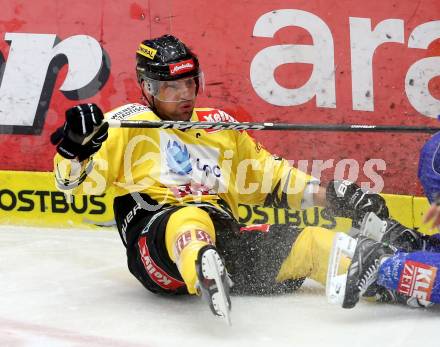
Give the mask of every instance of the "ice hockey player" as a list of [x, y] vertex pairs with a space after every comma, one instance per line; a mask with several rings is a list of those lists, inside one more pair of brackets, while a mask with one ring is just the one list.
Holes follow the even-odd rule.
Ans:
[[421, 150], [419, 160], [418, 176], [424, 190], [426, 196], [431, 204], [430, 210], [426, 213], [424, 220], [425, 223], [431, 222], [432, 227], [440, 227], [440, 154], [439, 150], [440, 146], [440, 133], [436, 133], [425, 143]]
[[[385, 219], [377, 232], [370, 233], [363, 230], [357, 240], [356, 248], [347, 272], [347, 278], [343, 303], [344, 308], [353, 308], [362, 296], [381, 302], [400, 303], [406, 304], [412, 307], [427, 307], [434, 303], [440, 303], [440, 279], [437, 275], [437, 270], [440, 265], [440, 242], [439, 233], [431, 236], [421, 234], [416, 231], [405, 227], [392, 219]], [[363, 225], [368, 225], [368, 218], [375, 218], [373, 214], [367, 214]]]
[[204, 79], [197, 56], [178, 39], [169, 35], [141, 42], [136, 55], [136, 73], [145, 104], [128, 104], [107, 113], [105, 117], [96, 104], [81, 104], [66, 111], [66, 123], [52, 135], [51, 140], [58, 152], [54, 159], [57, 188], [73, 194], [100, 194], [110, 188], [114, 189], [114, 213], [118, 230], [127, 250], [128, 266], [132, 274], [151, 292], [165, 294], [199, 294], [208, 302], [214, 314], [229, 320], [231, 276], [234, 284], [233, 291], [238, 294], [265, 294], [289, 292], [301, 285], [306, 276], [324, 283], [334, 232], [320, 228], [307, 228], [300, 230], [293, 226], [265, 225], [244, 228], [237, 221], [239, 203], [264, 205], [298, 209], [316, 205], [327, 206], [328, 210], [336, 215], [362, 220], [364, 213], [372, 211], [386, 218], [389, 212], [381, 195], [363, 191], [353, 182], [335, 181], [326, 188], [321, 187], [318, 180], [290, 166], [286, 160], [273, 156], [258, 144], [245, 131], [189, 129], [109, 129], [104, 119], [211, 121], [235, 122], [234, 118], [221, 110], [209, 108], [195, 108], [196, 96], [204, 90]]
[[[421, 234], [414, 230], [407, 228], [392, 220], [386, 219], [371, 227], [370, 222], [375, 219], [375, 215], [367, 214], [361, 228], [361, 232], [348, 273], [343, 307], [350, 308], [355, 306], [361, 295], [368, 297], [375, 297], [380, 301], [405, 303], [413, 307], [426, 307], [434, 303], [440, 303], [440, 274], [437, 273], [440, 266], [440, 233], [430, 236]], [[440, 143], [440, 133], [436, 133], [423, 147], [420, 154], [418, 176], [431, 206], [424, 218], [425, 223], [431, 222], [433, 227], [439, 227], [440, 223], [440, 155], [439, 151]]]

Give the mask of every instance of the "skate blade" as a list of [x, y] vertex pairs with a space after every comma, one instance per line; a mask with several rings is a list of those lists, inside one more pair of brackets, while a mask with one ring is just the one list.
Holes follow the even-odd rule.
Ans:
[[218, 291], [211, 298], [214, 309], [218, 317], [222, 319], [231, 327], [230, 307], [229, 302], [229, 296], [226, 291], [223, 284], [221, 277], [225, 270], [224, 266], [218, 254], [215, 250], [208, 250], [203, 254], [202, 259], [202, 271], [205, 278], [214, 280], [216, 284]]
[[352, 258], [356, 247], [357, 241], [345, 233], [336, 233], [330, 257], [327, 274], [326, 289], [326, 296], [329, 303], [342, 306], [344, 300], [347, 275], [347, 273], [338, 275], [340, 262], [343, 255]]

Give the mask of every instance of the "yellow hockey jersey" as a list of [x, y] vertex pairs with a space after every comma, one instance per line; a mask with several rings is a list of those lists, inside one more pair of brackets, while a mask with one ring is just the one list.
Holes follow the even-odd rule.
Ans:
[[[245, 131], [190, 129], [186, 130], [166, 129], [111, 128], [107, 139], [97, 153], [90, 159], [81, 163], [65, 159], [58, 154], [54, 158], [56, 179], [58, 188], [76, 194], [102, 194], [112, 186], [117, 196], [133, 193], [145, 193], [160, 204], [183, 204], [193, 202], [204, 202], [216, 204], [220, 198], [227, 203], [237, 219], [239, 204], [269, 204], [299, 209], [301, 205], [305, 188], [308, 182], [315, 180], [310, 176], [294, 168], [285, 160], [272, 155], [250, 137]], [[161, 120], [147, 107], [140, 104], [127, 104], [105, 114], [106, 119], [143, 120], [156, 121]], [[234, 118], [221, 110], [209, 108], [195, 108], [190, 121], [229, 122], [237, 122]]]

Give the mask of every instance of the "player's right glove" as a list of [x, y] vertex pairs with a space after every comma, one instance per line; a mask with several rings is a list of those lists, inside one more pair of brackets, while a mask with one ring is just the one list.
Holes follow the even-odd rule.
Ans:
[[329, 183], [326, 190], [326, 199], [327, 201], [326, 212], [338, 217], [352, 218], [354, 225], [360, 225], [366, 213], [373, 212], [381, 219], [389, 217], [389, 212], [383, 197], [376, 193], [370, 192], [361, 188], [351, 181], [334, 180]]
[[51, 136], [51, 143], [57, 146], [57, 152], [66, 159], [77, 159], [83, 161], [99, 150], [102, 144], [108, 138], [108, 123], [103, 123], [104, 117], [102, 112], [96, 104], [80, 104], [66, 111], [66, 120], [63, 126], [57, 129]]

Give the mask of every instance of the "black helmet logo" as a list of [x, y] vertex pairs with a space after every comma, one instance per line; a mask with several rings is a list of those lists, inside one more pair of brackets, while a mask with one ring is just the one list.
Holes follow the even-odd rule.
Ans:
[[192, 70], [195, 68], [195, 64], [193, 60], [191, 59], [177, 63], [169, 65], [170, 73], [170, 75], [176, 75], [183, 74]]
[[142, 55], [152, 60], [153, 60], [157, 52], [157, 50], [145, 45], [141, 43], [137, 51], [137, 53]]

